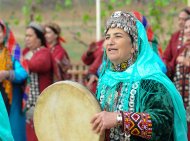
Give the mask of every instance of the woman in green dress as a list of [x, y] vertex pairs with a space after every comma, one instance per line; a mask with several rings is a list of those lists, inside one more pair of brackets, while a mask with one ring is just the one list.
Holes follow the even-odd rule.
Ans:
[[101, 72], [97, 88], [96, 96], [101, 106], [103, 111], [95, 115], [94, 116], [91, 121], [92, 129], [97, 133], [103, 134], [105, 131], [105, 141], [148, 141], [146, 140], [155, 141], [187, 141], [187, 128], [186, 115], [181, 96], [173, 84], [162, 71], [159, 66], [160, 63], [163, 63], [150, 47], [145, 30], [141, 22], [137, 20], [133, 14], [121, 11], [118, 11], [113, 13], [109, 19], [107, 20], [105, 32], [105, 49], [102, 66], [101, 67]]

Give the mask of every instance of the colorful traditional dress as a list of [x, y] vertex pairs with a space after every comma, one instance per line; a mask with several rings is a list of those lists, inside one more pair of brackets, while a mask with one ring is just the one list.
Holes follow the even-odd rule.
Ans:
[[24, 86], [23, 80], [27, 80], [26, 79], [28, 75], [27, 73], [18, 61], [13, 58], [12, 59], [13, 65], [14, 71], [13, 69], [13, 74], [14, 76], [12, 81], [13, 87], [13, 93], [12, 100], [9, 117], [10, 119], [11, 128], [13, 136], [15, 141], [26, 141], [26, 120], [25, 113], [22, 112], [22, 105], [23, 89], [23, 84]]
[[0, 23], [4, 28], [5, 39], [4, 40], [4, 47], [2, 51], [0, 53], [0, 70], [5, 70], [9, 71], [10, 75], [8, 80], [3, 80], [0, 84], [0, 90], [1, 92], [6, 105], [9, 116], [12, 133], [15, 141], [26, 141], [25, 115], [22, 111], [22, 101], [23, 91], [22, 89], [24, 80], [26, 79], [28, 74], [27, 73], [20, 63], [20, 60], [21, 52], [20, 48], [16, 42], [13, 34], [7, 25], [1, 19]]
[[[176, 87], [182, 96], [183, 100], [186, 110], [187, 114], [188, 128], [188, 138], [190, 141], [190, 66], [185, 66], [181, 63], [177, 63], [176, 61], [175, 66], [176, 66], [175, 69], [174, 78], [173, 80]], [[183, 57], [186, 58], [190, 58], [190, 49], [188, 48], [190, 45], [190, 44], [185, 44], [187, 45], [184, 45], [182, 50], [179, 51], [182, 52], [178, 55]], [[177, 57], [176, 55], [175, 59]]]
[[[130, 60], [126, 63], [119, 64], [115, 68], [108, 57], [104, 54], [101, 73], [99, 79], [96, 96], [100, 102], [102, 109], [111, 112], [122, 112], [123, 122], [121, 126], [117, 126], [106, 131], [106, 135], [105, 140], [108, 141], [156, 141], [187, 141], [187, 131], [186, 114], [182, 99], [179, 93], [173, 84], [162, 71], [159, 66], [159, 60], [149, 45], [145, 31], [142, 24], [129, 13], [119, 11], [114, 14], [107, 23], [108, 24], [106, 28], [117, 27], [124, 28], [124, 30], [132, 36], [134, 41], [133, 44], [137, 52], [135, 62], [131, 64]], [[121, 16], [127, 20], [118, 19]]]
[[68, 54], [64, 48], [62, 47], [60, 42], [58, 42], [54, 47], [50, 48], [49, 49], [52, 54], [53, 59], [54, 63], [54, 71], [55, 75], [54, 77], [55, 81], [66, 80], [70, 78], [69, 73], [68, 75], [67, 70], [71, 67], [70, 60]]
[[53, 63], [51, 54], [49, 50], [50, 49], [48, 49], [44, 47], [39, 47], [41, 48], [38, 48], [34, 51], [33, 52], [26, 48], [23, 51], [23, 55], [26, 60], [29, 72], [29, 76], [27, 81], [28, 83], [26, 88], [25, 95], [23, 101], [23, 110], [26, 111], [27, 111], [27, 124], [26, 128], [27, 134], [27, 141], [37, 141], [37, 138], [35, 134], [33, 122], [33, 112], [37, 99], [39, 95], [45, 88], [53, 83]]
[[173, 68], [173, 63], [176, 58], [174, 57], [179, 53], [179, 49], [182, 47], [183, 39], [183, 31], [176, 31], [178, 32], [173, 33], [171, 37], [168, 45], [163, 54], [163, 60], [165, 63], [167, 67], [167, 74], [170, 79], [173, 80], [174, 70], [176, 68]]

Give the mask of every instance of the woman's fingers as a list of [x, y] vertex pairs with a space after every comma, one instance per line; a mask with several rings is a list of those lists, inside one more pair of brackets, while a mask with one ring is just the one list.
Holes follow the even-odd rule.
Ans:
[[91, 124], [92, 122], [92, 130], [96, 131], [94, 132], [98, 131], [98, 129], [101, 125], [101, 117], [99, 116], [95, 116], [92, 120]]
[[100, 135], [103, 135], [106, 128], [105, 129], [104, 124], [103, 122], [100, 130]]
[[104, 112], [100, 112], [100, 113], [95, 115], [92, 119], [91, 122], [92, 126], [92, 130], [97, 133], [103, 134], [105, 130], [105, 129], [109, 129], [115, 126], [116, 124], [116, 119], [117, 113], [115, 112], [110, 112], [102, 111]]
[[91, 120], [90, 122], [91, 124], [94, 123], [94, 122], [97, 118], [99, 115], [100, 114], [96, 114]]
[[100, 133], [100, 132], [102, 128], [103, 123], [100, 121], [96, 129], [95, 128], [95, 133]]

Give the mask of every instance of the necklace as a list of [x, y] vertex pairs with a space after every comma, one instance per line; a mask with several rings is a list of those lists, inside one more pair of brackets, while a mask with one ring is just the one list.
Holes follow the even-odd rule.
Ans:
[[130, 66], [131, 66], [132, 62], [132, 57], [128, 59], [128, 60], [116, 65], [112, 64], [112, 67], [113, 71], [120, 72], [121, 72], [125, 70]]

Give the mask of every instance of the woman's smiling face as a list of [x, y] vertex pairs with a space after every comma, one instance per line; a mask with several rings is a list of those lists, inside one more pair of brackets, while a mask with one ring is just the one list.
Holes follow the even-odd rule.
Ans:
[[105, 41], [106, 53], [111, 62], [115, 65], [119, 64], [127, 60], [131, 57], [131, 53], [135, 52], [134, 51], [133, 47], [132, 49], [132, 44], [131, 39], [128, 33], [124, 32], [124, 30], [120, 28], [110, 28], [107, 32], [105, 36]]

